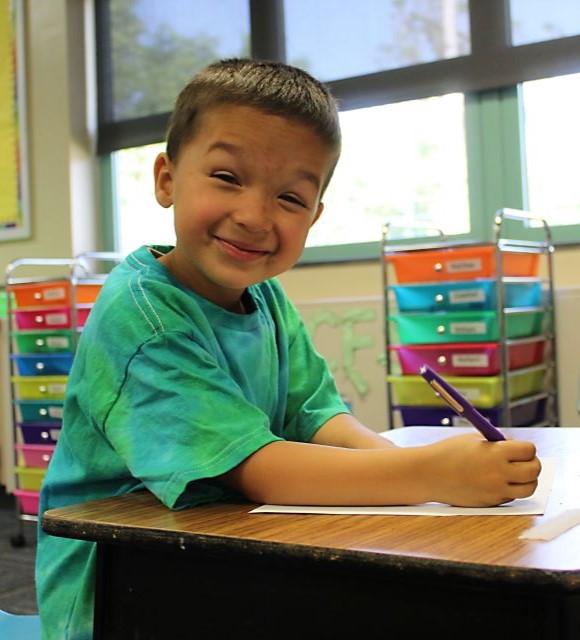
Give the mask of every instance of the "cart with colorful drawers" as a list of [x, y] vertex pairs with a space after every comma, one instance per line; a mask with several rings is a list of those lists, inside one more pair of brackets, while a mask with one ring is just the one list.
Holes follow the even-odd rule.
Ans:
[[503, 237], [506, 220], [514, 220], [528, 226], [532, 218], [525, 212], [501, 210], [495, 218], [495, 242], [462, 244], [447, 242], [442, 234], [431, 245], [390, 244], [388, 226], [384, 229], [383, 242], [388, 415], [390, 427], [417, 425], [445, 425], [466, 426], [466, 422], [444, 403], [418, 373], [424, 363], [441, 374], [496, 425], [505, 427], [556, 426], [558, 422], [556, 351], [554, 331], [555, 319], [552, 261], [553, 247], [549, 228], [543, 220], [538, 222], [542, 238], [538, 240], [507, 239]]
[[[7, 307], [8, 315], [14, 453], [15, 495], [19, 522], [37, 521], [39, 493], [44, 476], [60, 433], [63, 411], [63, 403], [68, 375], [71, 367], [78, 338], [106, 276], [100, 273], [91, 273], [90, 268], [96, 260], [119, 260], [115, 253], [88, 253], [75, 258], [19, 259], [8, 265], [6, 272]], [[21, 525], [19, 532], [11, 538], [11, 544], [18, 547], [26, 543]]]

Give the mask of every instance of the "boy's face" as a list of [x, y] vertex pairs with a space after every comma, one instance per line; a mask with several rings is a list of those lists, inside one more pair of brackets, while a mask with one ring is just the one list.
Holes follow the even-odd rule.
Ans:
[[309, 229], [322, 212], [321, 191], [336, 159], [335, 155], [310, 128], [293, 120], [268, 114], [255, 108], [240, 106], [225, 106], [202, 115], [196, 136], [182, 148], [176, 162], [171, 162], [165, 153], [159, 154], [155, 164], [156, 199], [164, 208], [173, 205], [177, 240], [175, 249], [160, 260], [180, 281], [204, 297], [225, 308], [238, 311], [240, 297], [247, 286], [277, 275], [293, 267], [302, 252]]

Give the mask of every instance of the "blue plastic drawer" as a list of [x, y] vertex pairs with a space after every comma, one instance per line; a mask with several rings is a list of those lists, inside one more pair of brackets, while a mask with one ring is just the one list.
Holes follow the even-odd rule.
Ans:
[[28, 354], [12, 355], [11, 358], [15, 363], [19, 374], [23, 376], [56, 375], [68, 375], [73, 361], [73, 353], [63, 353], [61, 354]]
[[[390, 287], [394, 293], [398, 308], [400, 312], [483, 310], [495, 310], [497, 306], [497, 281], [493, 279], [481, 279], [472, 281], [455, 281], [425, 284], [395, 285]], [[537, 282], [513, 283], [504, 283], [504, 307], [533, 307], [541, 304], [542, 294], [541, 283]]]
[[[479, 342], [492, 341], [500, 339], [500, 325], [497, 311], [465, 311], [457, 312], [416, 313], [390, 315], [390, 319], [394, 322], [397, 333], [395, 342], [403, 344], [419, 344], [463, 342]], [[506, 332], [509, 339], [528, 337], [541, 333], [543, 324], [544, 312], [535, 310], [506, 314]]]

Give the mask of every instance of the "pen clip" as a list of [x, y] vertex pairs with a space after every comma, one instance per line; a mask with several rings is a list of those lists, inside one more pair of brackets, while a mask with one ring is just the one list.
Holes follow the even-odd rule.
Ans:
[[436, 392], [441, 395], [446, 402], [458, 413], [464, 413], [464, 407], [454, 398], [435, 380], [430, 380], [429, 383]]

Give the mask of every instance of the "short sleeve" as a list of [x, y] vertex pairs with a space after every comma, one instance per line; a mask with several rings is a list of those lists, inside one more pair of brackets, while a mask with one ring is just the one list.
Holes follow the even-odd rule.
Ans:
[[[174, 506], [189, 483], [211, 479], [230, 470], [264, 445], [279, 439], [271, 431], [268, 417], [244, 397], [242, 390], [211, 354], [194, 341], [181, 333], [167, 333], [145, 343], [129, 363], [124, 383], [104, 425], [105, 434], [132, 474], [169, 506]], [[209, 487], [199, 483], [199, 492], [207, 491]], [[188, 492], [195, 494], [195, 485]]]

